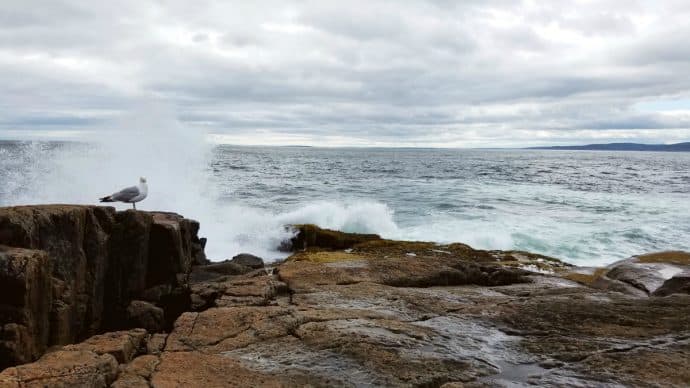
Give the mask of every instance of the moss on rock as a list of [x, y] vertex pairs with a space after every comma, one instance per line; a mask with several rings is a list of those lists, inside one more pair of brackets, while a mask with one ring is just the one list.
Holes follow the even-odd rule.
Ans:
[[597, 268], [590, 272], [575, 271], [562, 274], [561, 276], [566, 279], [585, 285], [590, 286], [596, 281], [606, 275], [608, 270], [605, 268]]
[[665, 263], [681, 265], [690, 265], [690, 253], [681, 251], [663, 251], [665, 252], [660, 252], [648, 254], [637, 256], [637, 261], [641, 263]]
[[291, 240], [292, 247], [296, 252], [287, 260], [292, 261], [306, 261], [318, 263], [325, 263], [361, 259], [369, 259], [403, 257], [416, 257], [420, 259], [443, 258], [452, 258], [474, 263], [488, 263], [495, 265], [526, 269], [537, 272], [558, 273], [569, 270], [573, 266], [548, 256], [522, 251], [493, 251], [477, 250], [465, 244], [460, 243], [440, 244], [434, 242], [416, 241], [402, 241], [383, 239], [379, 235], [349, 233], [325, 229], [310, 224], [292, 226], [297, 230], [297, 235]]
[[[307, 250], [305, 251], [296, 253], [289, 257], [288, 261], [305, 261], [317, 263], [329, 263], [341, 261], [357, 260], [365, 258], [364, 256], [359, 254], [355, 254], [342, 251], [327, 251]], [[366, 254], [366, 258], [370, 258]]]

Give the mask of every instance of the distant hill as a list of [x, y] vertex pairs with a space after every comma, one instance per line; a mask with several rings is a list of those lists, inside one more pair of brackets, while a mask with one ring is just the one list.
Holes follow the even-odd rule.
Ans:
[[651, 144], [629, 143], [619, 143], [595, 144], [576, 146], [557, 146], [535, 147], [530, 147], [527, 149], [558, 150], [592, 150], [627, 151], [652, 151], [675, 152], [690, 152], [690, 142], [682, 142], [684, 143], [668, 144]]

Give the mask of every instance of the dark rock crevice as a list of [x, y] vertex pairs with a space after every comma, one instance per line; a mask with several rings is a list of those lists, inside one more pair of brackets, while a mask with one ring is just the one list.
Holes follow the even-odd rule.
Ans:
[[[164, 310], [165, 323], [161, 329], [170, 329], [175, 319], [191, 305], [187, 280], [193, 265], [206, 262], [203, 252], [204, 240], [198, 238], [198, 223], [173, 213], [146, 212], [129, 210], [117, 213], [113, 207], [63, 205], [0, 207], [0, 254], [0, 291], [4, 291], [0, 297], [0, 368], [32, 361], [37, 358], [50, 346], [73, 343], [102, 332], [128, 328], [136, 324], [126, 312], [130, 302], [136, 299], [146, 300]], [[5, 294], [16, 300], [5, 300]]]

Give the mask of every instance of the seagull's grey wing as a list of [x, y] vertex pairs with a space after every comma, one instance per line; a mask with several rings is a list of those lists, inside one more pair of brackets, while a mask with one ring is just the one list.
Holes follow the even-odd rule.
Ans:
[[111, 198], [116, 201], [126, 202], [130, 201], [141, 193], [138, 188], [139, 187], [134, 186], [123, 189], [118, 192], [111, 195]]

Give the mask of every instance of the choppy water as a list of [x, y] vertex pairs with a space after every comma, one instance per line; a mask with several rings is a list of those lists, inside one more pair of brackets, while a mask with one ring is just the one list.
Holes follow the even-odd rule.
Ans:
[[526, 250], [550, 255], [581, 265], [602, 264], [641, 253], [672, 249], [690, 250], [690, 153], [604, 152], [515, 150], [361, 149], [329, 149], [290, 147], [190, 147], [187, 141], [125, 146], [125, 156], [117, 154], [123, 150], [79, 144], [0, 143], [0, 205], [42, 202], [95, 203], [95, 199], [121, 186], [134, 184], [140, 174], [148, 177], [151, 195], [139, 208], [177, 211], [202, 222], [202, 233], [210, 238], [208, 250], [213, 259], [224, 259], [244, 250], [271, 258], [281, 257], [273, 249], [286, 234], [281, 226], [288, 223], [311, 222], [326, 227], [355, 232], [379, 233], [386, 238], [466, 243], [478, 248]]

